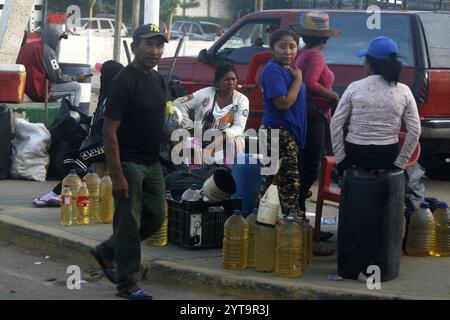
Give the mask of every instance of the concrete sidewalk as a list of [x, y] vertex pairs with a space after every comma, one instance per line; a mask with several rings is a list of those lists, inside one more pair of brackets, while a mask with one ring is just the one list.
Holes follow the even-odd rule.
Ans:
[[[402, 256], [400, 274], [398, 278], [381, 284], [381, 290], [368, 290], [365, 283], [354, 280], [330, 281], [326, 276], [337, 273], [336, 254], [330, 257], [315, 257], [312, 267], [306, 270], [301, 277], [292, 279], [279, 277], [272, 273], [259, 273], [250, 269], [239, 271], [225, 270], [221, 263], [221, 249], [210, 249], [188, 250], [170, 243], [163, 247], [151, 247], [142, 245], [143, 265], [149, 269], [143, 276], [143, 280], [149, 282], [150, 289], [152, 280], [156, 280], [189, 287], [193, 289], [252, 299], [450, 299], [450, 278], [447, 273], [450, 265], [450, 258], [437, 258], [433, 257], [421, 258]], [[33, 199], [50, 191], [57, 182], [53, 181], [43, 183], [30, 181], [2, 180], [0, 184], [0, 239], [24, 247], [41, 251], [45, 255], [63, 258], [74, 264], [83, 263], [98, 267], [96, 262], [89, 253], [89, 249], [108, 237], [112, 231], [112, 226], [93, 223], [87, 226], [74, 225], [66, 228], [59, 224], [59, 208], [36, 208], [31, 205]], [[336, 233], [329, 243], [336, 248], [337, 225], [324, 225], [323, 230]], [[331, 218], [337, 216], [337, 207], [326, 205], [324, 215]], [[314, 203], [308, 203], [308, 210], [314, 212]]]

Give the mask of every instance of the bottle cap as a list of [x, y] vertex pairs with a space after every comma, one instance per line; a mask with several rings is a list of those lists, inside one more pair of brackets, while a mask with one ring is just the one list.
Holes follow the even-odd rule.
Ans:
[[286, 220], [288, 222], [294, 222], [294, 217], [289, 215], [290, 216], [285, 217], [284, 220]]
[[421, 203], [420, 207], [423, 208], [429, 208], [430, 206], [429, 202], [424, 201], [422, 202]]

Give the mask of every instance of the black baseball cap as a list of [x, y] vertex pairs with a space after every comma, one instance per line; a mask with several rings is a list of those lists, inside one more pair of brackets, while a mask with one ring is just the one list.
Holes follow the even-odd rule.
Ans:
[[166, 35], [160, 31], [160, 29], [157, 25], [151, 24], [140, 25], [134, 32], [133, 35], [133, 41], [138, 43], [139, 39], [146, 39], [156, 37], [161, 37], [164, 42], [168, 43], [168, 40]]

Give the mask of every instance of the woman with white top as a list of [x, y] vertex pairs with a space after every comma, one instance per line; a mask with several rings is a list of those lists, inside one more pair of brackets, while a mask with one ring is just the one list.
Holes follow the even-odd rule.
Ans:
[[[365, 69], [368, 76], [362, 80], [351, 83], [344, 93], [335, 112], [330, 124], [332, 144], [338, 168], [341, 176], [344, 169], [354, 166], [358, 166], [370, 169], [386, 169], [399, 168], [404, 169], [415, 148], [419, 138], [421, 130], [417, 106], [413, 95], [408, 86], [399, 82], [401, 64], [398, 60], [399, 49], [397, 44], [390, 38], [381, 36], [374, 39], [370, 44], [368, 49], [360, 52], [359, 57], [365, 56]], [[400, 151], [398, 136], [402, 124], [407, 128], [407, 134], [403, 145]], [[344, 126], [348, 121], [348, 132], [344, 140]]]
[[[236, 90], [238, 82], [236, 67], [232, 64], [226, 63], [221, 63], [216, 68], [214, 82], [215, 86], [211, 86], [197, 91], [181, 99], [181, 103], [175, 106], [181, 112], [182, 116], [181, 127], [185, 129], [193, 129], [195, 133], [202, 133], [203, 140], [205, 132], [210, 129], [218, 129], [222, 134], [220, 139], [214, 141], [214, 146], [217, 150], [223, 146], [223, 142], [231, 142], [235, 154], [243, 153], [245, 148], [244, 137], [244, 132], [249, 112], [249, 101], [247, 97]], [[211, 142], [207, 141], [203, 141], [202, 146], [205, 147]], [[234, 160], [227, 155], [227, 163]], [[194, 122], [189, 116], [193, 112]], [[207, 148], [212, 149], [212, 146]]]

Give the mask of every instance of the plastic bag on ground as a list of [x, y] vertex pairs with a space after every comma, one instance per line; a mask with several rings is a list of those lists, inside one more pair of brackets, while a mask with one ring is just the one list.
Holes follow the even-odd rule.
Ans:
[[31, 123], [23, 119], [15, 119], [15, 136], [12, 142], [12, 160], [10, 172], [12, 178], [16, 178], [40, 181], [42, 182], [46, 180], [47, 168], [50, 162], [50, 159], [48, 151], [51, 143], [51, 137], [50, 133], [43, 123]]

